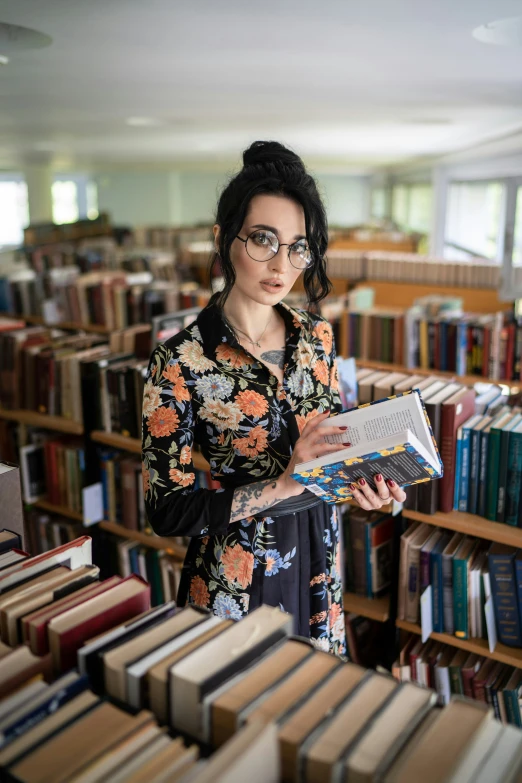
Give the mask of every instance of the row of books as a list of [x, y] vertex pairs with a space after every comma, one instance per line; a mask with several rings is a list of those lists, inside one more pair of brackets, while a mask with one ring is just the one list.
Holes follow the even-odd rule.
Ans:
[[345, 562], [344, 585], [346, 590], [370, 598], [380, 597], [390, 591], [392, 577], [394, 522], [393, 515], [367, 511], [357, 508], [348, 506], [343, 509], [343, 523], [345, 554]]
[[439, 705], [449, 704], [453, 695], [462, 695], [468, 698], [483, 702], [493, 708], [496, 718], [505, 725], [509, 724], [522, 728], [521, 702], [522, 698], [522, 670], [434, 640], [423, 643], [419, 636], [411, 634], [405, 643], [392, 667], [392, 673], [400, 682], [415, 682], [419, 685], [437, 690]]
[[[401, 535], [397, 617], [416, 624], [423, 613], [421, 608], [425, 599], [429, 603], [433, 632], [451, 634], [461, 639], [477, 638], [490, 639], [493, 632], [503, 645], [522, 647], [521, 612], [522, 606], [522, 554], [512, 547], [415, 522]], [[495, 627], [487, 626], [491, 621]]]
[[[293, 618], [276, 608], [261, 606], [238, 624], [191, 606], [179, 612], [172, 603], [151, 609], [146, 606], [150, 588], [136, 576], [90, 583], [45, 605], [29, 619], [19, 604], [21, 627], [30, 626], [28, 643], [6, 653], [0, 660], [0, 718], [4, 741], [0, 748], [0, 765], [10, 779], [30, 783], [96, 781], [175, 781], [198, 783], [243, 779], [246, 770], [254, 783], [304, 780], [315, 783], [336, 777], [409, 783], [430, 774], [425, 780], [502, 781], [522, 764], [522, 736], [496, 723], [490, 708], [457, 697], [442, 710], [436, 709], [434, 692], [367, 670], [315, 649], [308, 640], [292, 637]], [[25, 572], [25, 591], [39, 558], [25, 558], [9, 576]], [[33, 680], [40, 673], [51, 679], [49, 665], [53, 661], [63, 678], [43, 686]], [[188, 746], [164, 734], [162, 724], [186, 738]], [[9, 577], [0, 566], [0, 607], [3, 602], [3, 584]], [[47, 565], [56, 565], [58, 550], [48, 554]], [[52, 568], [36, 578], [54, 580]], [[36, 641], [43, 655], [36, 656], [29, 645]], [[201, 747], [211, 754], [197, 762]], [[76, 562], [76, 572], [89, 567]]]
[[328, 273], [331, 278], [345, 278], [353, 280], [383, 281], [455, 287], [498, 289], [500, 282], [501, 267], [497, 264], [480, 258], [456, 261], [413, 253], [391, 252], [376, 250], [369, 251], [333, 249], [328, 252]]
[[406, 310], [394, 308], [372, 308], [359, 312], [351, 311], [348, 316], [348, 349], [350, 355], [360, 359], [374, 360], [414, 368], [452, 372], [458, 375], [474, 375], [486, 378], [512, 380], [520, 380], [522, 344], [522, 323], [515, 321], [510, 313], [444, 315], [434, 318], [426, 317], [416, 306]]

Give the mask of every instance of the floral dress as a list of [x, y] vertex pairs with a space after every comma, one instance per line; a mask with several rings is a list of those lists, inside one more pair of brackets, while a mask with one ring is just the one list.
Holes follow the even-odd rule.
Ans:
[[[264, 602], [293, 614], [296, 634], [308, 637], [317, 648], [343, 656], [346, 652], [342, 599], [340, 534], [337, 509], [322, 502], [310, 509], [280, 516], [259, 515], [230, 523], [233, 490], [243, 485], [278, 476], [285, 470], [294, 446], [306, 422], [325, 410], [341, 411], [332, 327], [321, 317], [280, 304], [276, 307], [287, 325], [283, 384], [262, 363], [243, 349], [213, 304], [205, 308], [194, 323], [155, 349], [150, 361], [144, 395], [142, 452], [144, 491], [148, 520], [156, 533], [163, 536], [186, 536], [190, 538], [177, 601], [211, 609], [216, 615], [237, 620]], [[209, 462], [212, 478], [220, 483], [220, 489], [196, 489], [192, 452], [195, 443]]]

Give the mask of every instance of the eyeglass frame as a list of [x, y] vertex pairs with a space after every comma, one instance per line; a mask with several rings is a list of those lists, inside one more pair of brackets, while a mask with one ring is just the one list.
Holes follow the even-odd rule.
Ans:
[[[261, 230], [264, 229], [256, 229], [244, 239], [238, 235], [234, 237], [244, 243], [246, 251], [250, 258], [257, 263], [266, 263], [276, 256], [280, 248], [284, 246], [288, 247], [288, 251], [287, 254], [289, 263], [296, 269], [302, 271], [310, 267], [313, 261], [312, 257], [309, 263], [304, 266], [306, 267], [296, 267], [292, 262], [290, 257], [291, 249], [295, 245], [302, 241], [302, 238], [292, 243], [281, 243], [276, 235], [272, 231], [268, 232], [274, 235], [278, 243], [277, 251], [269, 258], [263, 261], [253, 258], [247, 250], [247, 243], [250, 238]], [[308, 243], [307, 244], [308, 249], [311, 253]]]

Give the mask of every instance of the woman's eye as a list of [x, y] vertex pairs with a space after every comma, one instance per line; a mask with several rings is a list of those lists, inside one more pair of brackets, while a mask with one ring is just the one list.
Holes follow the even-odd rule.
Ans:
[[267, 234], [262, 232], [257, 232], [259, 233], [254, 234], [252, 238], [256, 243], [257, 244], [265, 246], [271, 244], [271, 239]]

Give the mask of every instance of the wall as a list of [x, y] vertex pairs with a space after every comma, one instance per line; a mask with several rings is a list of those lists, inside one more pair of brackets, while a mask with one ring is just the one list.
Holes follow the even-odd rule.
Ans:
[[157, 171], [148, 172], [140, 171], [123, 171], [116, 170], [101, 174], [97, 174], [94, 178], [98, 186], [98, 204], [100, 212], [108, 212], [114, 225], [136, 226], [149, 225], [164, 225], [170, 223], [170, 186], [168, 173]]

